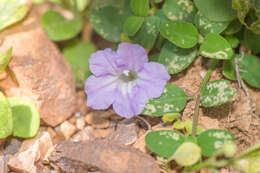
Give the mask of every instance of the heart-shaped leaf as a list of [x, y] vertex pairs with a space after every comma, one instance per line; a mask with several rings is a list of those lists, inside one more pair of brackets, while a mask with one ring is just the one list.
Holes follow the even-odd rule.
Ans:
[[128, 8], [109, 6], [104, 6], [106, 7], [98, 8], [91, 8], [90, 12], [89, 13], [89, 19], [94, 28], [97, 33], [103, 37], [103, 38], [113, 42], [119, 42], [120, 40], [121, 34], [123, 31], [123, 26], [125, 21], [130, 15], [130, 10], [128, 6]]
[[198, 40], [198, 36], [199, 36], [198, 32], [196, 28], [193, 24], [183, 21], [172, 21], [170, 22], [165, 22], [161, 24], [160, 31], [161, 35], [166, 39], [167, 39], [177, 46], [183, 48], [191, 48], [195, 46], [197, 44]]
[[140, 29], [135, 35], [132, 39], [134, 42], [139, 44], [148, 49], [152, 49], [156, 40], [157, 36], [159, 32], [160, 22], [160, 18], [156, 16], [150, 16], [145, 18], [143, 24]]
[[171, 158], [172, 159], [174, 159], [179, 165], [184, 166], [190, 166], [194, 164], [200, 160], [201, 156], [201, 151], [200, 147], [196, 144], [192, 142], [185, 142], [181, 144]]
[[3, 94], [4, 93], [0, 92], [0, 139], [6, 138], [8, 136], [12, 134], [13, 126], [12, 113], [11, 108], [9, 104], [9, 103], [6, 98]]
[[144, 17], [148, 15], [149, 13], [149, 0], [131, 0], [131, 8], [134, 14], [138, 15], [139, 16], [144, 16]]
[[159, 155], [160, 156], [168, 158], [172, 156], [180, 145], [184, 142], [184, 136], [180, 133], [176, 131], [172, 130], [159, 130], [157, 131], [152, 131], [147, 134], [145, 138], [145, 141], [148, 148], [153, 152]]
[[237, 13], [236, 12], [233, 8], [232, 10], [232, 0], [194, 0], [196, 6], [202, 14], [204, 16], [208, 18], [209, 20], [216, 21], [220, 22], [231, 21], [236, 18]]
[[27, 13], [31, 4], [29, 0], [1, 0], [0, 3], [0, 31], [9, 26], [23, 19]]
[[95, 52], [96, 48], [93, 44], [80, 41], [75, 41], [63, 48], [63, 50], [62, 50], [64, 55], [71, 66], [74, 72], [75, 77], [76, 81], [79, 86], [82, 86], [84, 80], [84, 76], [89, 70], [89, 58], [92, 53]]
[[208, 156], [209, 157], [216, 153], [219, 149], [221, 149], [224, 143], [228, 141], [234, 141], [234, 135], [231, 133], [227, 131], [219, 129], [209, 129], [211, 130], [207, 130], [201, 133], [200, 134], [197, 139], [199, 147], [200, 145], [202, 152], [202, 153], [204, 156]]
[[10, 97], [12, 98], [8, 98], [12, 111], [13, 119], [13, 136], [15, 136], [23, 138], [28, 138], [33, 137], [37, 134], [40, 124], [40, 117], [37, 109], [35, 105], [30, 101], [28, 99], [16, 97]]
[[134, 36], [136, 32], [140, 29], [143, 23], [144, 19], [144, 18], [136, 16], [132, 16], [128, 17], [124, 24], [124, 32], [129, 36]]
[[159, 56], [159, 60], [158, 61], [165, 66], [170, 74], [175, 74], [187, 68], [194, 60], [196, 56], [197, 50], [196, 46], [195, 48], [186, 49], [178, 47], [169, 42], [166, 42], [162, 48]]
[[8, 64], [11, 59], [12, 55], [12, 48], [9, 48], [4, 54], [0, 55], [0, 73], [4, 71]]
[[226, 39], [219, 35], [217, 34], [211, 33], [206, 36], [206, 37], [200, 48], [200, 54], [204, 56], [209, 58], [220, 59], [230, 59], [233, 55], [234, 53], [232, 48], [230, 44]]
[[199, 30], [203, 35], [206, 35], [210, 33], [214, 33], [219, 34], [225, 30], [228, 26], [229, 22], [217, 22], [211, 21], [207, 18], [203, 16], [199, 11], [195, 16], [194, 21], [195, 24]]
[[69, 20], [62, 16], [59, 12], [51, 10], [49, 10], [43, 14], [40, 21], [43, 28], [52, 41], [60, 41], [67, 40], [73, 38], [79, 34], [82, 28], [83, 22], [81, 17], [76, 17], [73, 19], [71, 19]]
[[188, 20], [192, 21], [194, 15], [196, 10], [194, 5], [192, 1], [188, 0], [181, 0], [183, 1], [175, 0], [166, 0], [164, 4], [163, 5], [162, 9], [164, 13], [169, 19], [173, 21], [180, 20]]
[[247, 48], [253, 51], [254, 54], [256, 54], [260, 53], [260, 44], [255, 44], [260, 42], [260, 35], [255, 34], [253, 31], [246, 29], [245, 28], [244, 35], [244, 41]]
[[202, 92], [202, 96], [201, 101], [202, 99], [202, 105], [206, 107], [218, 106], [225, 103], [231, 99], [232, 99], [236, 92], [236, 89], [229, 87], [230, 82], [226, 80], [215, 80], [208, 83], [205, 88]]
[[183, 90], [177, 86], [176, 85], [166, 84], [166, 86], [164, 92], [161, 96], [161, 97], [149, 100], [145, 108], [144, 109], [142, 114], [153, 116], [162, 116], [167, 113], [176, 113], [182, 111], [186, 104], [187, 100], [187, 96]]

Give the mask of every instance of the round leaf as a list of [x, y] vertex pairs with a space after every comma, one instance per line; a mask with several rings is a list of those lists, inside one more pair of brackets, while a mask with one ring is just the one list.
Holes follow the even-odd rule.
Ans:
[[206, 37], [200, 48], [200, 54], [204, 56], [209, 58], [220, 59], [229, 59], [233, 56], [233, 52], [234, 53], [232, 48], [228, 41], [226, 40], [221, 36], [217, 34], [211, 33], [206, 36]]
[[225, 103], [231, 99], [235, 95], [236, 91], [236, 89], [229, 87], [230, 82], [226, 80], [215, 80], [208, 83], [205, 88], [202, 92], [202, 98], [201, 98], [203, 107], [207, 107], [218, 106]]
[[84, 74], [89, 71], [89, 59], [91, 54], [96, 51], [96, 49], [94, 45], [90, 43], [81, 42], [79, 41], [75, 41], [77, 42], [73, 42], [62, 49], [64, 55], [71, 66], [74, 72], [75, 77], [76, 81], [77, 82], [82, 85], [82, 81], [84, 81]]
[[78, 35], [80, 32], [82, 28], [83, 23], [81, 18], [80, 17], [76, 17], [73, 19], [69, 20], [62, 16], [59, 12], [51, 10], [49, 10], [43, 14], [40, 21], [43, 28], [52, 41], [61, 41], [70, 39]]
[[176, 85], [166, 84], [166, 86], [164, 92], [161, 96], [161, 97], [149, 100], [145, 108], [144, 109], [143, 114], [153, 116], [161, 116], [167, 113], [174, 113], [179, 112], [183, 110], [186, 104], [187, 100], [187, 96], [183, 90], [177, 86]]
[[6, 138], [8, 136], [12, 134], [13, 124], [11, 108], [9, 104], [9, 103], [6, 98], [3, 94], [4, 93], [0, 92], [0, 139]]
[[170, 74], [175, 74], [182, 71], [188, 67], [194, 60], [196, 56], [197, 50], [197, 48], [193, 48], [187, 49], [181, 48], [174, 45], [169, 42], [166, 42], [162, 48], [159, 56], [159, 60], [158, 61], [165, 66]]
[[12, 48], [9, 48], [4, 54], [0, 55], [0, 73], [4, 71], [8, 64], [11, 59], [12, 55]]
[[135, 14], [139, 16], [144, 16], [144, 17], [148, 15], [149, 13], [149, 0], [131, 0], [131, 8], [134, 13]]
[[165, 22], [161, 25], [160, 30], [160, 32], [162, 36], [170, 41], [177, 46], [183, 48], [189, 48], [193, 47], [197, 44], [199, 35], [197, 30], [193, 24], [187, 22], [181, 21], [174, 21], [172, 22]]
[[196, 144], [192, 142], [185, 142], [179, 146], [177, 150], [174, 154], [172, 158], [180, 165], [183, 166], [190, 166], [194, 164], [200, 160], [201, 156], [201, 151], [200, 147]]
[[23, 138], [28, 138], [33, 137], [37, 134], [40, 124], [40, 117], [37, 109], [34, 104], [30, 101], [24, 98], [12, 97], [13, 98], [8, 98], [12, 111], [13, 117], [13, 136], [15, 136]]
[[239, 39], [238, 38], [233, 36], [234, 35], [228, 35], [226, 36], [225, 37], [225, 38], [230, 44], [232, 48], [236, 48], [239, 44]]
[[232, 0], [194, 0], [196, 6], [202, 14], [204, 16], [208, 18], [209, 20], [222, 22], [226, 21], [230, 21], [236, 18], [236, 11], [232, 9]]
[[187, 0], [166, 0], [164, 4], [163, 5], [162, 9], [164, 13], [169, 19], [173, 21], [180, 20], [187, 20], [187, 19], [191, 21], [195, 13], [195, 8], [192, 2], [193, 1]]
[[234, 141], [234, 135], [231, 133], [227, 131], [219, 129], [209, 129], [211, 130], [207, 130], [201, 133], [200, 134], [197, 139], [199, 145], [202, 151], [202, 155], [207, 156], [211, 156], [217, 152], [215, 151], [217, 151], [222, 148], [223, 144], [228, 141]]
[[178, 132], [173, 130], [160, 130], [156, 131], [152, 131], [147, 134], [145, 138], [145, 141], [148, 148], [153, 152], [159, 155], [160, 156], [168, 158], [172, 156], [180, 145], [184, 142], [184, 136]]
[[124, 31], [128, 36], [132, 36], [136, 34], [135, 33], [139, 30], [143, 23], [144, 19], [144, 18], [136, 16], [131, 16], [129, 17], [128, 17], [124, 24]]
[[260, 53], [260, 44], [256, 44], [256, 43], [260, 43], [260, 35], [258, 35], [251, 31], [247, 29], [245, 29], [244, 34], [244, 38], [246, 47], [251, 50], [256, 54]]
[[242, 59], [238, 64], [239, 64], [239, 69], [242, 70], [240, 73], [243, 80], [244, 80], [250, 85], [257, 88], [260, 88], [260, 61], [259, 57], [253, 56], [255, 55], [244, 54], [243, 58], [242, 58], [242, 56], [238, 57]]
[[211, 21], [205, 17], [199, 12], [198, 12], [195, 17], [194, 20], [195, 25], [196, 25], [200, 32], [204, 35], [206, 35], [210, 33], [214, 33], [219, 34], [226, 29], [229, 23], [230, 22], [217, 22]]
[[107, 7], [97, 8], [91, 8], [91, 9], [89, 13], [89, 19], [94, 28], [97, 33], [103, 37], [103, 38], [113, 42], [119, 42], [120, 40], [121, 34], [123, 31], [123, 25], [125, 21], [129, 15], [129, 10], [127, 9], [114, 7], [112, 6], [105, 6]]
[[1, 0], [0, 3], [0, 31], [9, 26], [23, 19], [29, 10], [30, 2], [29, 0]]
[[150, 16], [145, 18], [143, 24], [140, 29], [135, 35], [132, 39], [134, 42], [139, 44], [146, 48], [151, 49], [153, 48], [155, 42], [159, 31], [160, 23], [160, 18], [156, 16]]

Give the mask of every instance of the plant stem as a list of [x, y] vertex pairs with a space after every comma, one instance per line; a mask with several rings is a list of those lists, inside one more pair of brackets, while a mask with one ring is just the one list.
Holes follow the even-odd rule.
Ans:
[[200, 100], [201, 94], [204, 89], [210, 78], [212, 73], [217, 65], [219, 61], [218, 59], [214, 59], [209, 68], [201, 84], [197, 95], [195, 99], [196, 100], [194, 113], [193, 120], [192, 132], [192, 136], [196, 136], [197, 127], [198, 123], [199, 112]]

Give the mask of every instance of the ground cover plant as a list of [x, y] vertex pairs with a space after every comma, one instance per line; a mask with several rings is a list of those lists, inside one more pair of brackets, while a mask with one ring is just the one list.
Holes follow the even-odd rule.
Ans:
[[[214, 172], [220, 172], [224, 168], [243, 172], [254, 173], [260, 172], [260, 131], [258, 123], [255, 136], [256, 140], [241, 151], [235, 135], [229, 129], [211, 128], [206, 128], [199, 124], [201, 110], [216, 110], [217, 114], [221, 114], [221, 107], [236, 102], [238, 97], [245, 100], [245, 106], [250, 114], [259, 122], [259, 104], [253, 101], [252, 91], [256, 92], [259, 99], [260, 79], [260, 3], [256, 0], [48, 0], [35, 0], [31, 1], [23, 0], [3, 0], [0, 4], [0, 34], [17, 25], [28, 17], [31, 8], [45, 4], [49, 5], [47, 9], [42, 12], [38, 21], [44, 32], [63, 54], [72, 70], [77, 90], [84, 89], [87, 99], [85, 106], [97, 110], [113, 110], [117, 115], [126, 119], [132, 119], [137, 118], [146, 125], [147, 130], [143, 139], [147, 149], [160, 166], [160, 170], [169, 173], [173, 171], [180, 172], [188, 172], [208, 170]], [[32, 99], [21, 97], [9, 97], [0, 86], [0, 138], [4, 139], [11, 135], [20, 138], [32, 138], [36, 136], [40, 125], [41, 112]], [[191, 94], [187, 92], [187, 88], [193, 88], [192, 83], [184, 83], [180, 86], [173, 81], [191, 74], [187, 72], [197, 61], [204, 62], [198, 65], [206, 67], [205, 73], [196, 72], [202, 79], [195, 91]], [[1, 52], [0, 59], [0, 73], [13, 73], [9, 65], [16, 56], [12, 56], [13, 49], [12, 44], [5, 52]], [[193, 116], [183, 119], [185, 111], [193, 101], [194, 107], [188, 111]], [[159, 123], [163, 128], [155, 128]], [[63, 171], [67, 169], [59, 165]]]

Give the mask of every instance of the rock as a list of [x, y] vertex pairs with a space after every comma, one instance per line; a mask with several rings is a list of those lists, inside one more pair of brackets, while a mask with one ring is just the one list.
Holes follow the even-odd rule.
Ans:
[[108, 128], [111, 124], [111, 122], [107, 119], [106, 119], [109, 114], [110, 116], [110, 113], [108, 113], [105, 111], [93, 111], [86, 115], [85, 119], [86, 123], [90, 125], [95, 128], [101, 129], [102, 128]]
[[143, 152], [145, 153], [149, 153], [149, 150], [147, 150], [145, 140], [145, 136], [150, 132], [152, 131], [150, 130], [148, 130], [148, 131], [137, 139], [133, 146], [134, 148], [138, 149]]
[[74, 135], [73, 135], [71, 139], [72, 139], [72, 141], [76, 142], [80, 141], [93, 140], [94, 138], [93, 132], [93, 128], [91, 127], [85, 127], [84, 129], [78, 132]]
[[11, 170], [20, 173], [26, 172], [31, 173], [36, 173], [37, 171], [35, 164], [39, 159], [43, 160], [49, 149], [53, 146], [51, 138], [49, 133], [47, 132], [39, 132], [38, 136], [37, 137], [33, 139], [25, 140], [22, 144], [20, 151], [13, 156], [11, 156], [8, 162], [8, 165]]
[[4, 52], [11, 47], [13, 48], [12, 58], [9, 64], [8, 76], [3, 80], [0, 81], [0, 87], [8, 97], [18, 96], [21, 97], [26, 97], [30, 99], [35, 103], [39, 110], [41, 119], [48, 125], [55, 126], [59, 124], [69, 117], [75, 111], [76, 105], [76, 95], [74, 78], [73, 73], [68, 63], [52, 41], [50, 40], [41, 27], [39, 23], [39, 19], [40, 15], [34, 10], [32, 10], [27, 18], [21, 23], [3, 31], [0, 36], [0, 52]]
[[6, 155], [10, 154], [14, 154], [19, 151], [20, 148], [22, 144], [22, 141], [16, 138], [8, 138], [5, 143], [4, 148], [4, 154]]
[[0, 173], [8, 173], [7, 160], [7, 156], [3, 155], [0, 155]]
[[58, 133], [62, 135], [65, 139], [69, 139], [76, 131], [76, 127], [72, 124], [67, 121], [64, 122], [59, 126]]
[[83, 130], [85, 126], [85, 118], [84, 117], [80, 117], [76, 119], [76, 128], [80, 130]]
[[109, 136], [107, 138], [108, 140], [113, 141], [120, 144], [129, 145], [133, 144], [138, 138], [138, 133], [139, 129], [137, 125], [135, 120], [133, 119], [128, 120], [127, 118], [128, 122], [125, 122], [119, 123], [116, 129], [116, 130], [109, 134]]
[[62, 171], [73, 173], [84, 173], [89, 171], [89, 170], [102, 172], [103, 173], [159, 173], [160, 170], [154, 159], [151, 156], [141, 152], [139, 150], [107, 140], [102, 140], [98, 139], [100, 140], [96, 140], [81, 142], [72, 142], [66, 141], [59, 144], [56, 147], [49, 158], [49, 161], [53, 164], [61, 168]]
[[105, 138], [115, 130], [113, 128], [109, 128], [107, 129], [97, 129], [93, 130], [94, 138]]

